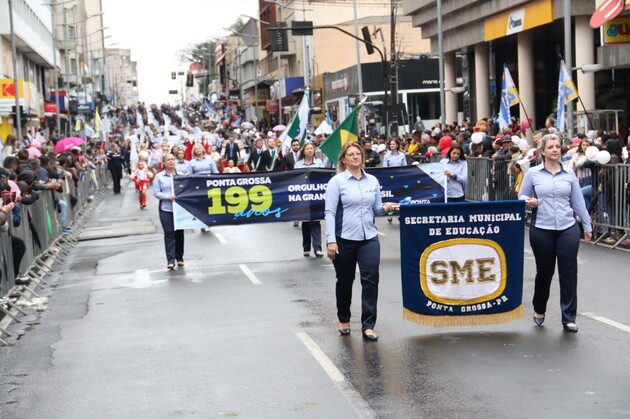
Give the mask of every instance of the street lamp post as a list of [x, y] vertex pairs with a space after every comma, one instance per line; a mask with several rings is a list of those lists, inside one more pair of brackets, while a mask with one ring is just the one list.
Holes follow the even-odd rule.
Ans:
[[19, 83], [17, 71], [17, 50], [16, 45], [14, 28], [13, 21], [13, 7], [12, 0], [8, 0], [9, 14], [10, 28], [11, 40], [13, 59], [13, 76], [14, 82], [15, 96], [16, 116], [15, 116], [17, 124], [18, 140], [21, 144], [22, 139], [21, 120], [20, 103], [19, 94], [20, 90], [19, 87]]

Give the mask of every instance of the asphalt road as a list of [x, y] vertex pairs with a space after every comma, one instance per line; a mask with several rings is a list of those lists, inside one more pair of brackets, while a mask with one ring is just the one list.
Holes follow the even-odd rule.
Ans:
[[[630, 307], [624, 299], [630, 294], [630, 260], [628, 253], [595, 246], [581, 246], [579, 260], [580, 265], [578, 335], [564, 334], [560, 322], [558, 287], [555, 281], [544, 328], [532, 323], [533, 258], [527, 243], [525, 256], [524, 317], [509, 324], [478, 327], [430, 328], [403, 321], [399, 258], [399, 226], [379, 219], [382, 249], [379, 317], [376, 329], [380, 337], [377, 343], [364, 343], [360, 337], [358, 280], [355, 289], [353, 335], [339, 337], [335, 312], [333, 267], [329, 260], [302, 257], [300, 230], [289, 223], [212, 228], [210, 232], [186, 231], [186, 268], [167, 272], [155, 200], [151, 198], [146, 210], [138, 210], [134, 192], [130, 187], [120, 196], [109, 195], [98, 207], [91, 225], [109, 221], [137, 221], [112, 225], [112, 231], [124, 229], [125, 237], [82, 241], [48, 279], [50, 286], [38, 290], [50, 300], [42, 313], [29, 309], [23, 324], [11, 325], [19, 338], [0, 350], [0, 418], [216, 418], [237, 416], [247, 418], [336, 418], [369, 417], [421, 418], [447, 417], [538, 418], [603, 418], [630, 417], [630, 356]], [[156, 233], [134, 235], [134, 223], [155, 223]]]

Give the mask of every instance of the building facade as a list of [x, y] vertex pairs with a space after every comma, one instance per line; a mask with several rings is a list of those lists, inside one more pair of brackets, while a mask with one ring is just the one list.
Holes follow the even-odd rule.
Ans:
[[[621, 14], [618, 21], [594, 29], [588, 24], [600, 0], [575, 0], [568, 2], [564, 0], [485, 0], [473, 2], [458, 0], [443, 3], [442, 12], [442, 29], [445, 70], [444, 82], [447, 89], [455, 84], [458, 77], [466, 80], [467, 93], [470, 98], [470, 116], [473, 120], [498, 114], [503, 64], [507, 65], [516, 84], [521, 98], [521, 106], [512, 108], [512, 113], [524, 118], [525, 110], [536, 126], [541, 126], [546, 118], [557, 110], [558, 80], [560, 56], [566, 57], [564, 22], [566, 5], [570, 11], [570, 44], [572, 60], [566, 64], [568, 68], [573, 68], [573, 77], [582, 101], [576, 102], [577, 110], [612, 109], [628, 110], [628, 95], [630, 91], [628, 65], [630, 61], [628, 40], [606, 40], [609, 33], [627, 23], [628, 11]], [[430, 40], [432, 55], [439, 55], [438, 35], [437, 0], [403, 0], [404, 13], [412, 18], [413, 25], [422, 29], [422, 36]], [[446, 121], [454, 120], [458, 111], [457, 103], [446, 95]], [[460, 56], [465, 64], [459, 73], [454, 63], [456, 58]], [[627, 113], [622, 115], [622, 126], [627, 127]], [[576, 129], [581, 130], [587, 129], [576, 119]], [[588, 71], [597, 67], [597, 73]]]

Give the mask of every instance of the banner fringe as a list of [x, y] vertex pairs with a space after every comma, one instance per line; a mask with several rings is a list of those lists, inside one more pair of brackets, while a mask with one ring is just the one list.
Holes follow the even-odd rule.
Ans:
[[439, 327], [468, 326], [476, 326], [506, 323], [519, 319], [524, 316], [522, 305], [508, 312], [492, 314], [464, 315], [440, 316], [419, 314], [403, 307], [403, 317], [407, 320], [414, 322], [421, 325]]

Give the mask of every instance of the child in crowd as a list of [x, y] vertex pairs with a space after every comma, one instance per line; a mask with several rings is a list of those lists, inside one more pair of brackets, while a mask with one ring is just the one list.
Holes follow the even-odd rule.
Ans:
[[140, 209], [144, 209], [146, 206], [146, 191], [153, 177], [153, 173], [148, 169], [147, 169], [143, 160], [139, 160], [136, 168], [132, 172], [132, 179], [136, 185], [136, 191], [139, 192], [139, 199]]

